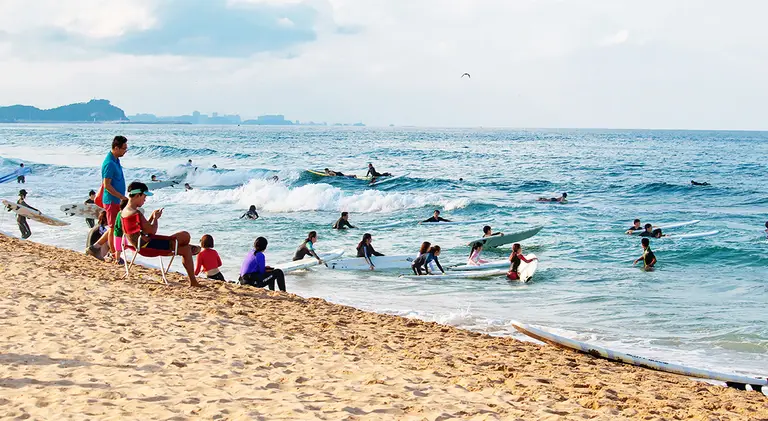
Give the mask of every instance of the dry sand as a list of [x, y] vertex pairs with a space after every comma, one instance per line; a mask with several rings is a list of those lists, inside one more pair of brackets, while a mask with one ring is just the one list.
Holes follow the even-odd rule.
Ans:
[[0, 326], [0, 419], [204, 419], [404, 419], [423, 420], [473, 419], [597, 419], [768, 420], [768, 398], [756, 392], [745, 392], [693, 381], [686, 378], [618, 364], [555, 348], [479, 334], [437, 324], [365, 312], [320, 300], [228, 284], [208, 282], [200, 290], [186, 287], [181, 276], [172, 274], [170, 287], [160, 284], [159, 271], [139, 267], [130, 281], [122, 280], [121, 269], [74, 252], [0, 236]]

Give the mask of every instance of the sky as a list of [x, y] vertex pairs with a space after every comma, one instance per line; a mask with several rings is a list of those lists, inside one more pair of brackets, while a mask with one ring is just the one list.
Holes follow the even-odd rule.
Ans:
[[265, 114], [283, 114], [290, 119], [353, 123], [361, 121], [369, 125], [715, 129], [767, 130], [768, 72], [768, 1], [752, 0], [433, 0], [0, 0], [0, 105], [29, 104], [45, 108], [102, 97], [131, 114], [183, 115], [198, 109], [201, 113], [239, 114], [245, 118]]

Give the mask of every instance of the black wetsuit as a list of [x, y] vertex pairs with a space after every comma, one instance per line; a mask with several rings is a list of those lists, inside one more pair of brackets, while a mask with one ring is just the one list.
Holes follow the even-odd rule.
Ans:
[[348, 221], [343, 218], [339, 218], [333, 225], [332, 228], [335, 229], [342, 229], [351, 228], [355, 228], [355, 227], [351, 225]]
[[[90, 228], [94, 228], [95, 224], [95, 220], [90, 218], [86, 218], [86, 223], [89, 227]], [[95, 203], [94, 200], [90, 199], [85, 200], [84, 203], [85, 204], [93, 204]]]
[[269, 287], [270, 290], [275, 290], [275, 284], [277, 284], [279, 290], [285, 292], [286, 290], [284, 272], [279, 269], [273, 269], [275, 270], [265, 272], [264, 274], [254, 273], [250, 273], [240, 276], [239, 280], [241, 284], [253, 286], [259, 288]]
[[[27, 218], [21, 215], [17, 214], [17, 223], [19, 227], [22, 239], [26, 239], [30, 237], [32, 233], [30, 228], [27, 222]], [[39, 210], [28, 205], [23, 199], [19, 198], [16, 203], [39, 212]]]
[[448, 220], [441, 217], [435, 217], [433, 216], [423, 221], [421, 221], [426, 223], [433, 222], [452, 222]]
[[368, 172], [366, 173], [366, 177], [369, 176], [374, 177], [391, 176], [391, 173], [378, 173], [373, 166], [369, 166]]
[[651, 231], [652, 232], [644, 231], [640, 233], [640, 237], [644, 237], [661, 238], [662, 236], [662, 229], [660, 228], [656, 228]]
[[369, 264], [374, 265], [370, 258], [373, 256], [384, 256], [384, 254], [378, 252], [370, 245], [361, 244], [357, 248], [357, 257], [364, 257]]
[[653, 267], [655, 265], [654, 261], [655, 259], [655, 255], [650, 248], [646, 249], [646, 250], [643, 255], [643, 259], [645, 266], [649, 267]]
[[311, 246], [306, 245], [311, 242], [305, 240], [301, 245], [296, 251], [294, 256], [292, 260], [295, 261], [301, 260], [308, 256], [317, 257], [313, 249], [310, 249]]
[[240, 219], [244, 218], [252, 220], [258, 219], [259, 217], [258, 213], [255, 211], [250, 211], [249, 209], [249, 211], [242, 215]]
[[634, 225], [632, 226], [627, 230], [629, 231], [633, 231], [644, 230], [644, 228], [642, 227], [635, 227]]
[[[423, 253], [413, 261], [412, 266], [413, 273], [417, 275], [428, 274], [428, 266], [430, 262], [434, 262], [442, 273], [444, 271], [437, 257], [430, 253]], [[423, 268], [423, 273], [421, 272]]]

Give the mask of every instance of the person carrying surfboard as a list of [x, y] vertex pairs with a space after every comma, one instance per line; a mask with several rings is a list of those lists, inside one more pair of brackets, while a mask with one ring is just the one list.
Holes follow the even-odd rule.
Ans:
[[369, 233], [365, 233], [357, 247], [357, 257], [363, 257], [368, 265], [371, 271], [375, 270], [375, 266], [370, 258], [373, 256], [384, 256], [384, 254], [378, 252], [373, 248], [372, 244], [372, 235]]
[[438, 267], [443, 274], [446, 274], [440, 263], [438, 258], [441, 252], [440, 246], [436, 245], [429, 248], [428, 252], [422, 254], [416, 259], [412, 263], [411, 267], [415, 275], [430, 275], [429, 266], [432, 262]]
[[522, 249], [520, 243], [515, 243], [512, 247], [512, 252], [509, 257], [510, 264], [511, 264], [509, 272], [507, 274], [507, 278], [514, 281], [519, 280], [520, 276], [518, 271], [521, 261], [524, 262], [529, 263], [534, 260], [539, 260], [537, 256], [530, 259], [527, 259], [522, 253]]
[[333, 229], [341, 229], [352, 228], [352, 229], [356, 228], [356, 227], [350, 224], [348, 220], [348, 212], [344, 211], [346, 212], [342, 212], [340, 217], [332, 226]]
[[323, 260], [319, 258], [319, 257], [314, 249], [314, 244], [317, 240], [317, 235], [316, 231], [310, 231], [306, 239], [302, 243], [296, 251], [292, 260], [295, 261], [302, 260], [307, 256], [311, 256], [315, 257], [320, 264], [324, 264]]
[[638, 262], [643, 261], [645, 270], [653, 270], [654, 267], [657, 261], [655, 255], [650, 247], [650, 242], [649, 238], [641, 238], [641, 245], [643, 249], [643, 255], [637, 259], [633, 263], [635, 266]]
[[486, 238], [494, 236], [503, 236], [504, 234], [503, 232], [499, 232], [493, 233], [492, 230], [491, 226], [487, 225], [483, 227], [483, 233], [484, 233], [482, 238]]
[[440, 211], [438, 210], [434, 210], [433, 215], [433, 216], [421, 222], [425, 223], [444, 222], [452, 222], [439, 216], [440, 215]]
[[[30, 228], [27, 222], [27, 218], [17, 213], [17, 223], [20, 230], [22, 240], [30, 237], [32, 233]], [[27, 191], [24, 189], [19, 190], [19, 199], [17, 200], [17, 204], [39, 212], [39, 210], [31, 206], [24, 201], [27, 195]]]

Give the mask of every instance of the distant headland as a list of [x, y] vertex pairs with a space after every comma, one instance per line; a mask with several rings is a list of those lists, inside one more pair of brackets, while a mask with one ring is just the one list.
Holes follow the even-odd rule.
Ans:
[[239, 115], [220, 115], [214, 112], [211, 116], [195, 111], [191, 115], [173, 116], [158, 116], [146, 113], [127, 116], [123, 110], [111, 104], [109, 100], [103, 99], [94, 99], [84, 103], [78, 103], [66, 105], [50, 109], [40, 109], [32, 106], [18, 105], [0, 107], [0, 123], [101, 123], [144, 124], [196, 124], [219, 125], [259, 125], [282, 126], [290, 125], [329, 126], [366, 126], [362, 123], [346, 124], [306, 121], [302, 122], [297, 120], [293, 121], [285, 119], [284, 115], [261, 115], [254, 119], [242, 120]]

